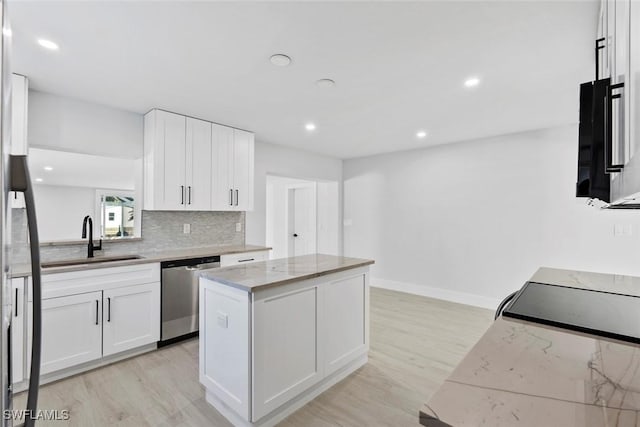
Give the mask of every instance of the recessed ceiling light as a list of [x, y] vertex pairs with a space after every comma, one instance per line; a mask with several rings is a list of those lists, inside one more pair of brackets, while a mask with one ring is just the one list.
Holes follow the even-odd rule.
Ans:
[[465, 87], [470, 88], [478, 86], [480, 82], [480, 79], [476, 77], [469, 77], [464, 83]]
[[49, 166], [45, 166], [44, 169], [46, 171], [52, 171], [53, 169], [53, 167]]
[[35, 181], [38, 182], [43, 182], [43, 179], [41, 178], [36, 178]]
[[427, 136], [427, 132], [422, 130], [416, 133], [416, 136], [421, 139], [426, 137]]
[[313, 123], [308, 123], [305, 125], [305, 129], [309, 131], [312, 131], [316, 129], [316, 125]]
[[316, 85], [320, 87], [327, 88], [333, 87], [336, 84], [334, 80], [330, 79], [321, 79], [316, 81]]
[[2, 31], [3, 35], [8, 36], [6, 37], [10, 37], [12, 36], [12, 32], [11, 28], [5, 27], [3, 27]]
[[38, 39], [37, 41], [39, 45], [47, 49], [52, 50], [58, 50], [59, 48], [59, 46], [55, 43], [49, 40], [45, 39]]
[[275, 54], [270, 57], [270, 61], [273, 65], [280, 66], [282, 67], [287, 66], [291, 63], [291, 59], [289, 56], [282, 54]]

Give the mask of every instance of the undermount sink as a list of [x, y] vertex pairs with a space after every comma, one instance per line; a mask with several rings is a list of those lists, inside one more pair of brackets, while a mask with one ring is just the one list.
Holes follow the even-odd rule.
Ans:
[[120, 261], [139, 259], [143, 258], [138, 255], [123, 255], [121, 256], [111, 256], [88, 258], [80, 258], [76, 259], [66, 260], [47, 262], [41, 263], [41, 268], [49, 268], [69, 266], [100, 263]]

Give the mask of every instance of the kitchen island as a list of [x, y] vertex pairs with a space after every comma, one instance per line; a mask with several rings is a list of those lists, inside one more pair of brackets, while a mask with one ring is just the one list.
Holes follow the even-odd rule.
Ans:
[[352, 373], [367, 362], [369, 345], [369, 266], [374, 261], [361, 259], [317, 254], [266, 261], [245, 265], [202, 271], [200, 277], [200, 331], [199, 378], [206, 390], [206, 400], [236, 426], [269, 426], [274, 425], [327, 389]]
[[[550, 427], [615, 426], [619, 427], [640, 426], [640, 345], [509, 318], [501, 317], [496, 321], [420, 411], [420, 424], [429, 427], [466, 426], [545, 426]], [[640, 296], [640, 278], [633, 277], [542, 268], [532, 277], [531, 281], [633, 296]]]

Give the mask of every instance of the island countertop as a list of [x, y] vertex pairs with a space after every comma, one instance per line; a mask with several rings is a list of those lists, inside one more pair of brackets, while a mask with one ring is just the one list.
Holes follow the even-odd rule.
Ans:
[[[640, 346], [629, 343], [513, 319], [499, 318], [420, 411], [420, 424], [429, 427], [466, 426], [608, 426], [640, 426]], [[541, 268], [530, 280], [546, 283], [634, 295], [638, 295], [638, 278], [564, 270]]]
[[346, 257], [321, 254], [308, 255], [271, 260], [242, 265], [204, 270], [200, 273], [200, 277], [250, 292], [269, 287], [277, 286], [295, 282], [373, 264], [373, 260]]

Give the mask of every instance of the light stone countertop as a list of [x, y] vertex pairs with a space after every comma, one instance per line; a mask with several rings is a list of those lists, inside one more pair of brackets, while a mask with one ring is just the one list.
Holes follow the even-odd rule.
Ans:
[[260, 289], [282, 285], [312, 278], [359, 267], [367, 266], [373, 264], [373, 260], [318, 254], [307, 255], [271, 260], [242, 265], [200, 271], [200, 277], [250, 292]]
[[[463, 426], [547, 426], [551, 427], [596, 426], [640, 427], [640, 345], [618, 341], [508, 318], [500, 318], [490, 328], [420, 411], [420, 424], [430, 427]], [[640, 278], [545, 268], [540, 268], [531, 281], [640, 296]]]
[[[167, 251], [148, 251], [139, 253], [131, 254], [140, 256], [142, 258], [117, 261], [113, 261], [101, 263], [99, 262], [73, 265], [61, 267], [43, 268], [41, 274], [47, 274], [76, 271], [91, 269], [160, 262], [202, 257], [225, 255], [239, 253], [271, 250], [273, 248], [253, 245], [231, 245], [227, 246], [214, 246], [184, 249], [179, 249]], [[10, 277], [21, 277], [30, 276], [31, 272], [31, 268], [30, 264], [11, 265]], [[97, 255], [94, 259], [100, 259], [101, 255]], [[108, 259], [111, 256], [104, 256]]]

